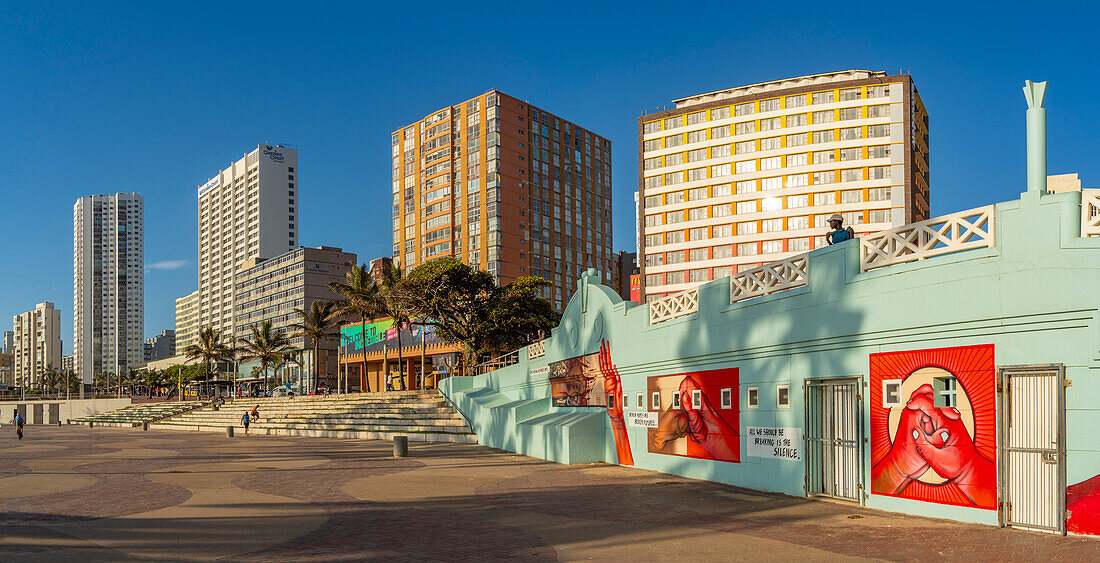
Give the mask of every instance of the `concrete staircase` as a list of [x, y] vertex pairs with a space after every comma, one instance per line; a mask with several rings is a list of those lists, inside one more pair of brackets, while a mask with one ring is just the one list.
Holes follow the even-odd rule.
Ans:
[[477, 443], [477, 437], [470, 430], [465, 421], [437, 391], [407, 391], [403, 392], [369, 393], [310, 397], [266, 398], [241, 398], [225, 404], [218, 410], [207, 406], [152, 423], [151, 428], [214, 432], [224, 432], [227, 426], [234, 426], [237, 432], [243, 432], [241, 420], [243, 414], [258, 405], [259, 419], [250, 423], [249, 434], [337, 438], [388, 439], [403, 434], [411, 441]]
[[90, 422], [95, 426], [114, 427], [134, 427], [139, 426], [143, 423], [150, 423], [195, 409], [201, 406], [201, 402], [191, 401], [185, 402], [167, 402], [147, 403], [131, 405], [124, 408], [95, 415], [70, 419], [70, 424], [86, 424]]

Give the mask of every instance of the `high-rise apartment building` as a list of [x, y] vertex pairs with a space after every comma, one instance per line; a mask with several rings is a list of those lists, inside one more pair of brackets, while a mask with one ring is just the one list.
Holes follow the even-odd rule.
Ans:
[[609, 281], [611, 268], [611, 146], [608, 139], [525, 102], [494, 90], [437, 111], [392, 133], [393, 257], [405, 269], [445, 256], [454, 256], [468, 264], [495, 274], [502, 284], [526, 275], [540, 275], [555, 284], [543, 294], [560, 310], [574, 291], [577, 279], [587, 268], [595, 268]]
[[[357, 254], [344, 252], [339, 248], [321, 246], [314, 248], [304, 247], [267, 260], [255, 258], [243, 264], [237, 279], [235, 338], [245, 338], [251, 336], [251, 326], [270, 320], [274, 330], [282, 330], [289, 336], [296, 331], [291, 325], [302, 320], [295, 310], [309, 311], [315, 301], [334, 301], [342, 299], [327, 286], [331, 282], [345, 282], [347, 272], [356, 264]], [[318, 349], [329, 355], [330, 373], [335, 373], [337, 338], [332, 338], [319, 343]], [[289, 341], [293, 349], [313, 352], [313, 341], [299, 336], [292, 336]], [[303, 362], [309, 372], [316, 363], [310, 361]]]
[[145, 363], [167, 358], [176, 355], [176, 334], [174, 330], [162, 330], [160, 334], [145, 340], [144, 345], [144, 359]]
[[11, 386], [15, 385], [13, 373], [14, 369], [14, 352], [0, 352], [0, 385], [7, 386]]
[[198, 343], [198, 331], [199, 292], [197, 291], [175, 300], [175, 322], [176, 348], [181, 354], [187, 346]]
[[14, 331], [3, 331], [2, 352], [7, 353], [11, 353], [14, 346]]
[[926, 219], [929, 212], [928, 115], [910, 75], [889, 76], [880, 71], [851, 70], [750, 85], [678, 99], [675, 109], [639, 117], [640, 244], [643, 291], [646, 301], [824, 245], [828, 216], [838, 212], [859, 235]]
[[74, 205], [73, 247], [74, 256], [73, 293], [73, 343], [74, 369], [84, 383], [91, 383], [94, 374], [105, 372], [113, 374], [126, 373], [130, 367], [143, 363], [144, 297], [143, 200], [139, 193], [118, 193], [109, 195], [82, 196]]
[[67, 373], [75, 371], [75, 367], [74, 356], [70, 354], [70, 355], [62, 355], [61, 368], [62, 372]]
[[35, 309], [13, 317], [14, 339], [13, 357], [14, 368], [13, 372], [15, 385], [35, 385], [49, 368], [61, 369], [62, 348], [61, 337], [61, 315], [59, 310], [55, 308], [53, 303], [44, 302], [36, 305]]
[[260, 144], [257, 148], [229, 166], [198, 188], [198, 239], [199, 294], [198, 329], [215, 328], [226, 337], [232, 336], [234, 328], [234, 289], [240, 266], [249, 259], [275, 257], [296, 248], [298, 237], [298, 171], [296, 149], [281, 145]]

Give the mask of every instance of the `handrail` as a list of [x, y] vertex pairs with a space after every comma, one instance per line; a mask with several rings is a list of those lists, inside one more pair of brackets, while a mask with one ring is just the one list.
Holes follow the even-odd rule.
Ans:
[[1081, 192], [1082, 196], [1081, 207], [1081, 237], [1100, 236], [1100, 189], [1083, 189]]
[[536, 359], [544, 356], [546, 352], [546, 340], [544, 339], [532, 343], [527, 346], [528, 352], [528, 359]]
[[795, 256], [771, 262], [755, 268], [736, 274], [730, 278], [730, 304], [735, 303], [749, 298], [807, 285], [808, 281], [808, 254], [801, 254]]
[[692, 288], [659, 299], [649, 303], [650, 323], [651, 325], [698, 312], [699, 308], [698, 289]]
[[989, 205], [861, 236], [860, 241], [861, 251], [860, 262], [861, 272], [894, 264], [920, 260], [931, 257], [971, 249], [995, 246], [994, 205]]

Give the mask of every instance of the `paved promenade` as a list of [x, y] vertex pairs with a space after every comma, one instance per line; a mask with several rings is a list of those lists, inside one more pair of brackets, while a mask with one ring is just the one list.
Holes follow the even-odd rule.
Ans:
[[389, 443], [253, 436], [230, 438], [215, 434], [74, 427], [28, 427], [26, 440], [16, 443], [10, 424], [0, 430], [0, 561], [174, 560], [317, 561], [373, 559], [432, 560], [736, 560], [847, 559], [1004, 561], [1009, 560], [1100, 561], [1100, 540], [1063, 537], [886, 514], [840, 504], [769, 495], [667, 475], [603, 465], [564, 466], [470, 445], [410, 445], [410, 458], [392, 459]]

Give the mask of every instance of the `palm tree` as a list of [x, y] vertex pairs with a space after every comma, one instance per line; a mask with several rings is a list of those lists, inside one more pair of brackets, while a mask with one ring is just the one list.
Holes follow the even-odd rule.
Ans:
[[364, 339], [362, 373], [366, 391], [370, 393], [370, 386], [369, 379], [366, 375], [365, 330], [366, 319], [380, 316], [378, 308], [379, 301], [378, 296], [381, 289], [371, 276], [367, 265], [363, 264], [351, 268], [346, 274], [346, 283], [332, 282], [328, 284], [333, 291], [343, 296], [346, 300], [336, 305], [336, 313], [340, 315], [357, 316], [361, 319], [361, 335]]
[[381, 315], [392, 319], [396, 328], [399, 365], [399, 374], [403, 388], [406, 387], [401, 337], [401, 328], [410, 322], [410, 312], [400, 294], [404, 277], [402, 268], [392, 264], [388, 269], [384, 270], [381, 277], [381, 288], [376, 297], [377, 301], [376, 308]]
[[57, 389], [61, 381], [60, 377], [61, 375], [59, 371], [51, 365], [48, 364], [45, 371], [40, 379], [40, 385], [42, 386], [43, 396]]
[[251, 337], [237, 339], [240, 345], [241, 360], [246, 361], [255, 359], [260, 361], [261, 370], [263, 374], [265, 391], [267, 388], [267, 373], [270, 366], [280, 364], [284, 356], [291, 348], [290, 341], [282, 329], [273, 329], [271, 321], [264, 321], [258, 325], [254, 324], [251, 327]]
[[[311, 392], [315, 392], [317, 379], [322, 370], [319, 354], [319, 346], [326, 339], [331, 338], [335, 334], [332, 330], [336, 324], [336, 304], [328, 301], [313, 301], [308, 312], [301, 309], [294, 309], [299, 316], [299, 321], [290, 326], [296, 331], [290, 336], [312, 339], [314, 354], [314, 374]], [[325, 369], [325, 376], [327, 382], [327, 369]]]
[[214, 376], [217, 362], [230, 361], [234, 358], [234, 350], [228, 345], [221, 342], [221, 332], [212, 328], [205, 328], [200, 333], [198, 342], [187, 346], [183, 352], [190, 361], [199, 360], [207, 367], [207, 381]]

